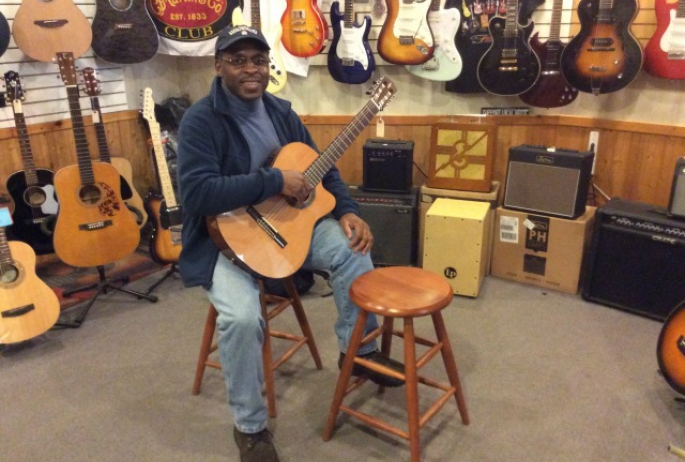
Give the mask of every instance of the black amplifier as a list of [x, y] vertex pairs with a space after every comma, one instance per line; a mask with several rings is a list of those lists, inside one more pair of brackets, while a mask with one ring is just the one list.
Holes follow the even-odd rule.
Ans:
[[614, 199], [597, 209], [590, 251], [585, 261], [584, 276], [581, 293], [585, 299], [628, 311], [655, 319], [664, 320], [675, 306], [685, 299], [685, 222], [668, 217], [665, 209], [650, 204]]
[[407, 193], [411, 191], [412, 184], [413, 151], [414, 141], [375, 139], [368, 139], [363, 147], [363, 183], [362, 188], [366, 191], [390, 192]]

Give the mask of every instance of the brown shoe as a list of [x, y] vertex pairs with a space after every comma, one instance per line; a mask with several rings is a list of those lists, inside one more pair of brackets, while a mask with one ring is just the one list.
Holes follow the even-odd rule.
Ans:
[[280, 462], [273, 443], [273, 437], [270, 432], [266, 429], [254, 434], [243, 433], [234, 427], [234, 439], [239, 449], [241, 462]]

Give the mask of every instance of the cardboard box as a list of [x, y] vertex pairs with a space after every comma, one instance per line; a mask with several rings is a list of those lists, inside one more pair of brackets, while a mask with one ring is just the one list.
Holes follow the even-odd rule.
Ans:
[[537, 215], [505, 209], [501, 207], [497, 208], [495, 216], [495, 225], [491, 267], [491, 275], [551, 289], [574, 294], [578, 293], [583, 257], [590, 243], [596, 207], [587, 206], [585, 214], [574, 220]]
[[[417, 266], [423, 266], [423, 248], [425, 232], [425, 217], [432, 204], [439, 198], [445, 198], [488, 202], [494, 210], [498, 205], [498, 196], [500, 185], [499, 181], [492, 181], [490, 192], [486, 193], [469, 191], [431, 188], [424, 186], [420, 187], [419, 198], [419, 224], [418, 257]], [[494, 220], [494, 212], [489, 216]], [[493, 225], [490, 230], [494, 229]]]
[[492, 215], [490, 204], [485, 202], [439, 198], [431, 206], [425, 218], [425, 236], [423, 262], [423, 268], [444, 276], [455, 294], [477, 297], [487, 272], [490, 251]]

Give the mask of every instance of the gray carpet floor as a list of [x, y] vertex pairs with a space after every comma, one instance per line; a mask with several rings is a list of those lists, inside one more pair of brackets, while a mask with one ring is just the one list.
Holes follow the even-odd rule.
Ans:
[[[579, 296], [553, 292], [489, 276], [476, 299], [456, 297], [444, 313], [472, 421], [468, 427], [461, 424], [454, 401], [450, 401], [421, 431], [423, 462], [454, 461], [489, 462], [588, 461], [672, 461], [678, 458], [667, 451], [669, 443], [685, 447], [685, 405], [673, 399], [677, 396], [657, 371], [656, 344], [662, 323], [585, 301]], [[200, 289], [185, 289], [174, 276], [158, 287], [159, 303], [153, 304], [122, 293], [109, 293], [97, 301], [80, 329], [53, 330], [24, 344], [0, 350], [0, 462], [67, 461], [71, 462], [112, 461], [239, 461], [232, 437], [232, 419], [227, 409], [225, 384], [219, 371], [207, 370], [201, 395], [190, 395], [208, 302]], [[325, 367], [318, 372], [306, 350], [299, 352], [276, 372], [278, 417], [270, 422], [283, 461], [382, 461], [409, 460], [408, 442], [370, 429], [347, 416], [340, 416], [331, 442], [322, 442], [321, 435], [337, 376], [337, 348], [332, 329], [336, 311], [324, 280], [317, 278], [317, 284], [303, 299]], [[346, 401], [348, 405], [383, 417], [397, 426], [404, 426], [404, 388], [392, 389], [379, 396], [369, 383]], [[293, 314], [285, 313], [273, 322], [285, 331], [296, 326]], [[421, 387], [422, 411], [438, 396], [433, 389]], [[445, 377], [438, 361], [432, 361], [423, 372], [436, 378]], [[161, 273], [131, 283], [130, 288], [144, 291]], [[417, 333], [431, 337], [432, 327], [427, 318], [417, 321]], [[402, 354], [397, 343], [393, 354]]]

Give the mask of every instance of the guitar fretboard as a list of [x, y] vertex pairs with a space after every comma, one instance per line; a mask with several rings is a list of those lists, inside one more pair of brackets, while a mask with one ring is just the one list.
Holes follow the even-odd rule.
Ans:
[[251, 5], [251, 26], [260, 30], [261, 30], [261, 22], [260, 9], [259, 0], [251, 0], [250, 7]]
[[353, 0], [345, 0], [344, 9], [345, 7], [344, 16], [344, 27], [351, 30], [354, 26], [354, 15]]
[[95, 182], [89, 148], [79, 101], [79, 88], [75, 85], [67, 85], [67, 90], [69, 105], [73, 128], [73, 134], [76, 147], [80, 175], [82, 184], [91, 184]]
[[177, 203], [164, 151], [161, 141], [161, 132], [159, 124], [153, 120], [148, 120], [148, 124], [152, 140], [158, 175], [163, 196], [165, 200], [167, 208], [171, 209], [177, 207]]
[[35, 168], [27, 127], [23, 113], [21, 110], [21, 101], [14, 101], [13, 106], [15, 123], [18, 136], [18, 141], [22, 158], [27, 186], [38, 185], [38, 180]]
[[562, 46], [560, 39], [560, 29], [563, 4], [563, 0], [554, 0], [549, 36], [546, 44], [545, 67], [545, 71], [558, 71], [560, 67], [560, 51]]
[[612, 21], [611, 13], [613, 8], [613, 0], [599, 0], [599, 9], [597, 17], [597, 23], [611, 23]]
[[0, 263], [8, 264], [12, 264], [13, 262], [9, 245], [7, 240], [5, 228], [0, 226]]
[[102, 115], [98, 97], [96, 96], [91, 96], [90, 98], [94, 124], [95, 129], [100, 160], [104, 162], [111, 163], [111, 159], [104, 124], [102, 120]]

